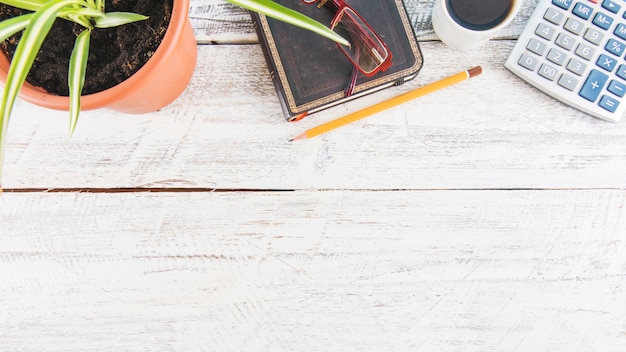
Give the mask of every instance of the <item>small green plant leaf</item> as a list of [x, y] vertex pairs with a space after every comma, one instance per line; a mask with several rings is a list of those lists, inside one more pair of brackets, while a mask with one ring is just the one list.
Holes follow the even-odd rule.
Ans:
[[99, 17], [95, 19], [95, 26], [98, 28], [107, 28], [114, 27], [130, 23], [145, 20], [149, 18], [147, 16], [141, 15], [135, 13], [121, 12], [110, 12], [104, 14], [104, 16]]
[[81, 105], [81, 95], [85, 80], [86, 67], [89, 54], [90, 38], [91, 31], [87, 29], [77, 36], [73, 50], [70, 59], [68, 77], [69, 94], [70, 104], [70, 136], [72, 135], [75, 129], [80, 111]]
[[0, 42], [5, 40], [16, 33], [26, 28], [34, 14], [30, 13], [5, 20], [0, 23]]
[[94, 29], [93, 21], [92, 23], [93, 18], [103, 17], [105, 14], [93, 8], [89, 7], [73, 7], [69, 8], [65, 8], [59, 12], [58, 17], [66, 19], [76, 23], [88, 29]]
[[82, 2], [79, 0], [48, 0], [40, 9], [35, 12], [29, 24], [26, 28], [20, 40], [13, 57], [8, 71], [2, 96], [0, 103], [0, 176], [2, 171], [5, 137], [11, 112], [19, 91], [22, 86], [38, 52], [46, 36], [53, 24], [59, 11], [64, 7], [73, 4]]
[[89, 7], [76, 7], [68, 7], [63, 9], [59, 12], [57, 16], [68, 20], [76, 23], [88, 29], [93, 29], [94, 27], [92, 20], [94, 18], [101, 17], [105, 14], [93, 8]]
[[[95, 1], [95, 8], [101, 12], [105, 13], [105, 0], [92, 0]], [[89, 1], [93, 1], [91, 0], [86, 0]]]
[[82, 7], [80, 8], [67, 8], [60, 11], [58, 15], [59, 17], [74, 16], [103, 17], [105, 14], [93, 8], [87, 7]]
[[35, 11], [42, 7], [47, 1], [48, 0], [2, 0], [2, 3], [11, 6], [31, 11]]
[[74, 22], [88, 29], [93, 29], [93, 25], [89, 17], [88, 17], [77, 15], [72, 14], [62, 15], [59, 14], [58, 17]]
[[231, 3], [249, 10], [260, 13], [265, 15], [305, 29], [309, 30], [341, 44], [348, 46], [350, 45], [348, 41], [319, 22], [294, 10], [288, 8], [269, 0], [225, 0]]

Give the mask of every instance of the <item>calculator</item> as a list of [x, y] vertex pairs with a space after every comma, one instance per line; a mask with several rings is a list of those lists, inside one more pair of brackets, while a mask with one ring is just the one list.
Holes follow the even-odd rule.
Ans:
[[540, 0], [505, 64], [506, 68], [533, 86], [566, 104], [598, 118], [617, 123], [626, 111], [626, 55], [626, 1], [620, 0]]

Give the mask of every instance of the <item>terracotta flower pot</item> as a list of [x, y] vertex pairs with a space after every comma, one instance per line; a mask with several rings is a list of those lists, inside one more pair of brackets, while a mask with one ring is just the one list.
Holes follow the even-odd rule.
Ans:
[[[81, 96], [81, 110], [89, 110], [101, 108], [106, 108], [126, 113], [145, 113], [159, 110], [174, 101], [185, 89], [190, 81], [195, 68], [197, 53], [196, 41], [188, 16], [189, 0], [174, 0], [170, 23], [161, 43], [153, 55], [147, 63], [127, 80], [109, 89], [97, 93]], [[59, 110], [69, 110], [69, 97], [50, 94], [25, 82], [19, 93], [19, 97], [38, 106]], [[6, 55], [0, 55], [0, 81], [5, 82], [10, 63]]]

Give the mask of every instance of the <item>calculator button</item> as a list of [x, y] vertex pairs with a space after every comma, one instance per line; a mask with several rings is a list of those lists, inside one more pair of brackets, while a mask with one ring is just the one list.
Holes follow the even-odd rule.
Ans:
[[539, 61], [538, 58], [528, 54], [523, 54], [518, 61], [518, 64], [523, 67], [531, 71], [535, 70], [537, 66]]
[[564, 14], [552, 8], [549, 8], [545, 13], [543, 18], [548, 21], [556, 25], [560, 25], [564, 18]]
[[601, 72], [594, 69], [590, 73], [583, 85], [579, 93], [580, 96], [592, 102], [596, 101], [600, 93], [608, 80], [608, 76]]
[[614, 39], [610, 39], [605, 46], [605, 50], [619, 57], [623, 53], [625, 46], [625, 44], [621, 42]]
[[556, 44], [561, 47], [567, 50], [571, 50], [573, 46], [575, 43], [575, 39], [572, 37], [563, 33], [560, 33], [555, 41]]
[[551, 81], [552, 81], [556, 78], [557, 70], [553, 67], [547, 64], [542, 64], [538, 72], [539, 75]]
[[579, 76], [583, 76], [582, 75], [585, 71], [587, 67], [587, 65], [579, 60], [573, 58], [568, 62], [567, 69], [567, 70]]
[[556, 32], [556, 29], [547, 25], [543, 23], [542, 23], [540, 24], [539, 24], [535, 32], [537, 35], [547, 40], [551, 40], [553, 39]]
[[616, 27], [614, 31], [614, 34], [620, 38], [626, 40], [626, 25], [622, 23], [619, 23]]
[[578, 83], [578, 81], [573, 77], [569, 75], [565, 74], [563, 74], [558, 81], [558, 84], [562, 87], [570, 91], [573, 91], [576, 87]]
[[623, 64], [619, 66], [617, 72], [616, 70], [616, 75], [620, 78], [626, 80], [626, 65], [623, 65]]
[[575, 52], [578, 56], [588, 61], [590, 61], [593, 57], [595, 53], [595, 49], [591, 47], [581, 43], [582, 44], [579, 44]]
[[603, 95], [599, 103], [599, 106], [610, 112], [615, 112], [617, 108], [619, 105], [619, 101], [613, 98], [606, 95]]
[[626, 91], [626, 84], [616, 80], [611, 80], [607, 89], [610, 92], [614, 94], [619, 97], [623, 97], [625, 95]]
[[611, 25], [613, 21], [613, 19], [602, 13], [597, 13], [594, 17], [593, 21], [592, 22], [597, 26], [605, 30], [608, 30]]
[[614, 69], [617, 64], [617, 60], [607, 55], [603, 54], [601, 54], [598, 58], [596, 62], [596, 65], [601, 68], [605, 70], [610, 72]]
[[591, 28], [588, 28], [583, 37], [584, 39], [593, 44], [598, 45], [601, 43], [604, 36], [604, 33], [594, 28], [590, 27]]
[[530, 51], [538, 55], [543, 56], [546, 51], [547, 47], [547, 44], [541, 41], [534, 38], [532, 38], [529, 42], [526, 48]]
[[571, 0], [552, 0], [552, 4], [553, 4], [565, 10], [568, 10], [570, 7], [573, 1]]
[[556, 49], [550, 49], [546, 57], [548, 60], [558, 65], [558, 66], [562, 66], [565, 63], [566, 55], [562, 52]]
[[573, 10], [573, 13], [579, 17], [584, 19], [587, 20], [591, 17], [593, 10], [591, 7], [581, 2], [578, 2], [575, 6]]
[[614, 1], [610, 0], [604, 0], [602, 3], [602, 7], [611, 12], [616, 14], [617, 13], [618, 13], [621, 7], [621, 6]]
[[583, 22], [577, 19], [573, 18], [569, 18], [566, 22], [564, 26], [565, 29], [574, 34], [579, 35], [580, 35], [584, 28], [584, 26]]

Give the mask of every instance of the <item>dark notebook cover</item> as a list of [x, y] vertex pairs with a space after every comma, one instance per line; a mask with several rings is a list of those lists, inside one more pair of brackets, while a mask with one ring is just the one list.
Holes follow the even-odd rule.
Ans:
[[[312, 113], [390, 86], [402, 84], [406, 80], [414, 78], [421, 68], [423, 60], [419, 46], [410, 23], [402, 0], [349, 0], [345, 2], [356, 10], [370, 25], [385, 43], [392, 54], [392, 66], [384, 72], [380, 72], [370, 77], [360, 74], [353, 95], [349, 97], [344, 97], [344, 91], [350, 80], [353, 66], [333, 41], [301, 28], [255, 13], [252, 16], [264, 54], [286, 118], [292, 122], [306, 113]], [[326, 7], [318, 8], [316, 4], [308, 5], [299, 0], [274, 0], [275, 2], [300, 12], [329, 26], [334, 13]]]

